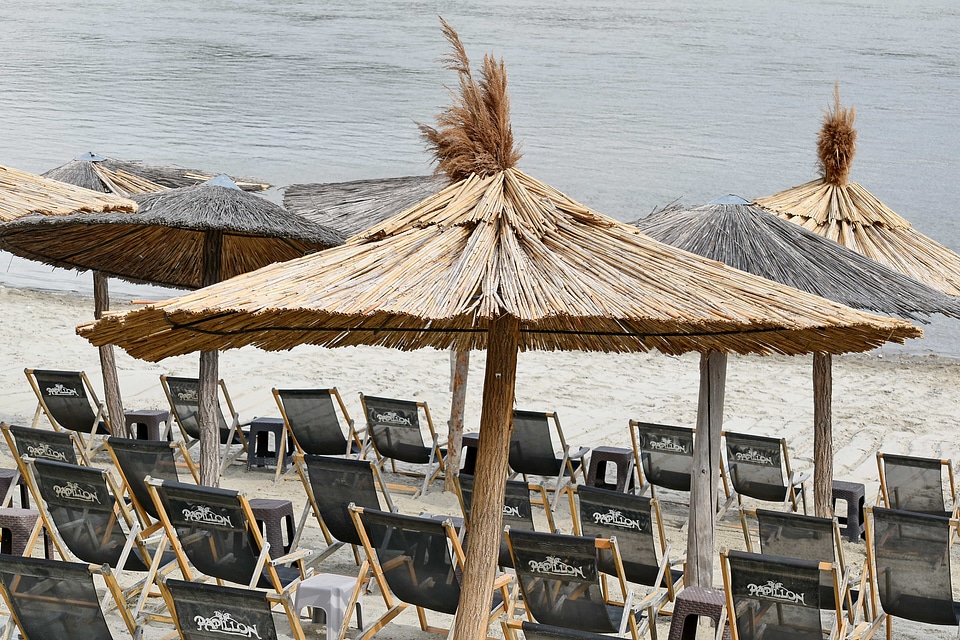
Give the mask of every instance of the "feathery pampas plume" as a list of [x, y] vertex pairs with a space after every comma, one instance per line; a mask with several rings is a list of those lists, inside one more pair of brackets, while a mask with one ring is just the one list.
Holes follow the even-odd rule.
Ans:
[[855, 154], [855, 144], [857, 133], [854, 127], [855, 108], [843, 108], [840, 103], [839, 86], [836, 82], [834, 93], [834, 104], [833, 109], [825, 113], [817, 145], [819, 165], [823, 177], [828, 183], [838, 186], [847, 184], [852, 160]]
[[443, 32], [454, 50], [444, 58], [444, 67], [459, 74], [459, 94], [451, 90], [453, 104], [442, 111], [436, 118], [437, 128], [418, 123], [422, 136], [438, 162], [437, 173], [444, 172], [454, 183], [472, 174], [489, 175], [515, 166], [522, 154], [515, 146], [509, 118], [509, 101], [505, 68], [502, 60], [498, 62], [490, 55], [485, 55], [479, 83], [473, 78], [468, 57], [456, 31], [441, 17]]

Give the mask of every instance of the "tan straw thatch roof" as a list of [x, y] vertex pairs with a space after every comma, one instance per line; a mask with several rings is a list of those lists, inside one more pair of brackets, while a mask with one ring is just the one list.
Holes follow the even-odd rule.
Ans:
[[9, 167], [0, 166], [0, 222], [7, 222], [33, 214], [40, 214], [50, 216], [62, 216], [77, 212], [102, 212], [106, 211], [127, 212], [136, 211], [136, 204], [132, 201], [115, 195], [99, 193], [80, 187]]
[[[145, 178], [150, 181], [168, 188], [177, 188], [201, 184], [215, 178], [220, 172], [215, 172], [171, 166], [152, 165], [141, 162], [106, 158], [102, 163], [109, 169], [124, 172]], [[258, 178], [227, 175], [241, 190], [251, 192], [261, 191], [271, 188], [270, 184]]]
[[840, 106], [839, 93], [836, 89], [834, 108], [826, 113], [818, 142], [818, 154], [822, 177], [767, 197], [757, 199], [755, 203], [779, 216], [849, 248], [865, 256], [950, 295], [960, 295], [960, 256], [941, 244], [915, 230], [908, 221], [891, 210], [861, 185], [847, 181], [857, 133], [853, 128], [854, 111]]
[[50, 170], [41, 175], [45, 177], [105, 193], [112, 193], [126, 197], [134, 194], [160, 191], [169, 188], [153, 182], [147, 179], [120, 169], [111, 169], [104, 164], [107, 159], [92, 153], [86, 153], [59, 167]]

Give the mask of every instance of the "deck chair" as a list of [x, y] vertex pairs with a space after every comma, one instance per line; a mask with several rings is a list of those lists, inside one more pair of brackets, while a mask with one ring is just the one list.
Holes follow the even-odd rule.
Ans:
[[381, 509], [381, 502], [377, 492], [378, 486], [389, 511], [396, 512], [392, 498], [376, 464], [370, 461], [298, 453], [294, 453], [294, 463], [307, 496], [307, 500], [297, 528], [292, 548], [297, 547], [310, 512], [316, 518], [328, 546], [317, 558], [312, 558], [309, 565], [313, 565], [329, 555], [345, 543], [353, 546], [356, 562], [360, 564], [359, 548], [362, 543], [348, 509], [349, 504], [372, 509]]
[[[581, 482], [585, 480], [583, 470], [583, 458], [591, 449], [583, 447], [573, 451], [566, 441], [557, 414], [541, 412], [514, 410], [509, 453], [509, 465], [514, 477], [521, 474], [526, 481], [530, 475], [555, 479], [553, 504], [554, 508], [565, 486], [576, 482], [576, 477], [579, 472]], [[551, 421], [560, 440], [562, 455], [557, 458], [551, 436]]]
[[609, 640], [609, 636], [540, 624], [522, 620], [511, 619], [500, 621], [506, 640], [520, 640], [517, 630], [522, 630], [523, 638], [527, 640]]
[[721, 476], [724, 489], [729, 497], [721, 510], [721, 516], [735, 499], [738, 508], [742, 508], [742, 496], [747, 496], [761, 501], [781, 503], [782, 510], [796, 511], [798, 506], [797, 495], [801, 497], [804, 513], [807, 511], [805, 482], [810, 478], [810, 474], [795, 472], [791, 466], [785, 439], [724, 431], [721, 435], [725, 441], [726, 455], [726, 466], [721, 466]]
[[[71, 431], [58, 431], [0, 423], [0, 428], [17, 465], [17, 473], [11, 482], [7, 495], [3, 497], [2, 507], [9, 506], [18, 482], [20, 478], [26, 478], [27, 473], [21, 456], [25, 455], [33, 458], [54, 460], [71, 464], [90, 465], [84, 447], [77, 434]], [[39, 500], [38, 496], [33, 495], [34, 502]], [[29, 488], [29, 483], [24, 480], [24, 484]]]
[[874, 507], [868, 507], [866, 512], [867, 563], [874, 608], [879, 613], [875, 620], [859, 629], [859, 637], [868, 638], [885, 622], [888, 640], [892, 637], [892, 618], [900, 618], [926, 624], [960, 627], [960, 605], [953, 593], [950, 554], [950, 541], [959, 521], [944, 516]]
[[[26, 640], [112, 640], [113, 636], [104, 616], [93, 575], [99, 575], [104, 581], [128, 632], [125, 637], [139, 640], [143, 635], [132, 614], [126, 609], [122, 593], [109, 567], [1, 554], [0, 559], [0, 591], [21, 637]], [[10, 637], [12, 624], [8, 624], [4, 632], [4, 638]]]
[[[877, 458], [880, 483], [880, 490], [876, 504], [892, 509], [917, 512], [956, 518], [958, 516], [956, 493], [951, 460], [886, 454], [878, 451]], [[944, 487], [942, 477], [944, 468], [947, 473], [950, 502], [949, 509], [944, 498]]]
[[652, 497], [656, 497], [656, 487], [683, 492], [690, 492], [693, 461], [695, 431], [691, 428], [650, 423], [630, 420], [629, 425], [634, 458], [634, 464], [639, 474], [638, 492], [643, 493], [650, 487]]
[[821, 562], [731, 550], [720, 553], [726, 604], [718, 628], [718, 637], [723, 628], [725, 619], [731, 617], [730, 629], [733, 640], [783, 639], [788, 640], [822, 640], [824, 636], [824, 622], [829, 622], [828, 638], [840, 640], [847, 637], [846, 619], [836, 602], [829, 620], [822, 620], [821, 608], [826, 608], [820, 600], [822, 576], [827, 575], [833, 583], [833, 593], [842, 593], [845, 588], [835, 566], [828, 562]]
[[[438, 440], [427, 403], [368, 396], [361, 393], [360, 397], [367, 423], [367, 437], [372, 444], [381, 471], [386, 461], [390, 460], [393, 472], [397, 472], [396, 461], [426, 466], [422, 486], [418, 489], [413, 489], [415, 496], [425, 494], [430, 483], [444, 472], [445, 449], [439, 447]], [[420, 413], [422, 409], [431, 440], [429, 445], [424, 445], [420, 424]], [[391, 485], [390, 489], [408, 491], [412, 489], [403, 485]]]
[[[571, 503], [571, 512], [574, 516], [574, 534], [583, 536], [607, 538], [615, 537], [618, 543], [624, 576], [628, 582], [648, 587], [648, 595], [637, 604], [645, 609], [652, 610], [651, 625], [656, 626], [656, 616], [666, 603], [674, 601], [676, 592], [683, 587], [683, 571], [671, 569], [670, 549], [666, 542], [658, 503], [656, 499], [579, 484], [570, 495], [576, 506]], [[607, 575], [617, 576], [617, 569], [612, 554], [603, 550], [599, 557], [599, 569]]]
[[[465, 556], [452, 521], [425, 517], [409, 516], [352, 506], [350, 511], [386, 607], [384, 614], [361, 632], [357, 639], [364, 640], [374, 635], [411, 604], [416, 608], [422, 630], [448, 634], [449, 630], [428, 625], [427, 610], [452, 615], [456, 614], [461, 594], [460, 583]], [[509, 587], [513, 577], [501, 574], [494, 582], [494, 591], [488, 615], [488, 625], [503, 611], [509, 599]]]
[[100, 436], [111, 434], [110, 425], [105, 406], [97, 397], [85, 372], [28, 369], [24, 372], [38, 399], [38, 404], [31, 426], [37, 427], [41, 415], [45, 415], [55, 430], [67, 430], [76, 432], [81, 439], [87, 458], [91, 457], [104, 446]]
[[160, 517], [151, 499], [144, 480], [148, 476], [161, 479], [180, 480], [175, 454], [177, 451], [191, 475], [194, 483], [199, 484], [199, 472], [182, 441], [125, 439], [111, 436], [107, 438], [107, 450], [122, 479], [124, 489], [141, 524], [145, 528], [159, 522]]
[[312, 553], [308, 550], [298, 550], [276, 558], [271, 557], [269, 542], [265, 541], [246, 497], [238, 491], [186, 484], [169, 480], [146, 478], [146, 484], [178, 562], [182, 576], [189, 581], [201, 578], [197, 574], [250, 587], [270, 590], [282, 599], [289, 615], [290, 601], [287, 597], [310, 572], [303, 561]]
[[[507, 479], [504, 502], [502, 508], [502, 524], [517, 530], [536, 530], [533, 515], [533, 504], [531, 493], [538, 495], [545, 509], [548, 531], [552, 533], [558, 532], [555, 525], [552, 511], [545, 488], [540, 484]], [[458, 497], [465, 522], [468, 528], [470, 519], [474, 489], [474, 476], [462, 473], [457, 478]], [[512, 567], [512, 561], [505, 537], [503, 535], [498, 556], [498, 566], [503, 567]]]
[[[633, 592], [628, 588], [616, 539], [541, 533], [508, 529], [506, 533], [528, 620], [548, 625], [593, 633], [606, 633], [637, 640], [649, 630], [655, 636], [655, 625], [649, 625], [650, 617], [642, 616], [641, 607], [633, 602]], [[614, 579], [620, 599], [615, 599], [605, 574], [600, 570], [601, 556], [608, 552], [616, 569]], [[651, 601], [647, 610], [650, 616], [655, 615], [656, 608]]]
[[[181, 434], [188, 449], [199, 442], [200, 435], [199, 412], [199, 379], [160, 375], [160, 381], [170, 406], [171, 414], [179, 427]], [[221, 475], [229, 464], [248, 451], [246, 434], [243, 430], [224, 381], [218, 380], [219, 391], [229, 411], [229, 422], [225, 417], [222, 406], [218, 400], [217, 418], [219, 427], [220, 443], [224, 448], [220, 468]], [[230, 453], [231, 446], [240, 445], [240, 450]]]
[[[844, 555], [841, 535], [836, 518], [824, 518], [802, 514], [759, 509], [754, 511], [741, 510], [741, 523], [747, 551], [756, 552], [748, 525], [748, 516], [755, 518], [758, 524], [759, 542], [759, 552], [768, 555], [791, 557], [813, 561], [835, 563], [842, 582], [851, 587], [851, 581]], [[825, 610], [836, 607], [834, 587], [829, 575], [821, 574], [820, 601]], [[842, 596], [841, 607], [847, 611], [848, 622], [853, 623], [855, 614], [854, 605], [859, 596], [859, 591], [849, 588]]]
[[[60, 557], [66, 560], [110, 566], [119, 582], [128, 571], [143, 575], [123, 591], [125, 602], [138, 597], [132, 609], [134, 616], [139, 616], [158, 574], [173, 568], [174, 555], [166, 551], [158, 526], [142, 530], [136, 517], [130, 513], [122, 499], [122, 492], [106, 470], [40, 459], [24, 457], [28, 480], [38, 498], [37, 509]], [[147, 618], [168, 621], [167, 617], [146, 611]]]

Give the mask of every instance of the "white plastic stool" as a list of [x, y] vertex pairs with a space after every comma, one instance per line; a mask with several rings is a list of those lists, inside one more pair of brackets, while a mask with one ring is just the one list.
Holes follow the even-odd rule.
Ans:
[[[323, 610], [325, 615], [326, 629], [326, 639], [331, 640], [340, 639], [346, 610], [357, 584], [357, 578], [333, 574], [319, 573], [301, 582], [297, 588], [295, 600], [295, 608], [298, 613], [305, 607], [314, 607], [313, 621], [317, 621], [317, 609]], [[359, 598], [356, 604], [357, 622], [358, 628], [362, 628], [362, 604]]]

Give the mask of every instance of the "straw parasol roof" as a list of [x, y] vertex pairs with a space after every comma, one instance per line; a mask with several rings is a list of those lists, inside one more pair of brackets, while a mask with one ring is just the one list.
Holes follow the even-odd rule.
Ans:
[[343, 238], [336, 232], [305, 220], [262, 198], [218, 183], [210, 183], [133, 196], [140, 209], [137, 213], [121, 216], [113, 214], [87, 214], [58, 217], [34, 217], [5, 225], [0, 231], [0, 249], [54, 266], [73, 269], [95, 269], [107, 275], [134, 282], [193, 289], [202, 286], [202, 248], [206, 231], [219, 231], [223, 237], [222, 279], [228, 278], [276, 262], [286, 260], [342, 243]]
[[98, 193], [31, 173], [0, 165], [0, 222], [8, 222], [34, 213], [50, 216], [62, 216], [77, 212], [132, 212], [136, 210], [136, 204], [130, 200], [114, 195]]
[[158, 191], [168, 188], [153, 182], [147, 179], [120, 169], [110, 169], [103, 163], [108, 159], [90, 152], [81, 155], [67, 163], [44, 173], [43, 176], [96, 191], [126, 196], [138, 193], [146, 193]]
[[406, 209], [440, 190], [451, 181], [444, 176], [431, 175], [352, 181], [339, 183], [295, 184], [285, 188], [283, 202], [287, 209], [310, 220], [337, 230], [349, 237]]
[[842, 107], [839, 98], [839, 89], [835, 88], [834, 108], [826, 113], [818, 142], [818, 155], [821, 171], [820, 178], [755, 201], [759, 205], [779, 216], [950, 295], [960, 295], [960, 255], [919, 232], [861, 185], [849, 181], [849, 170], [855, 151], [856, 132], [854, 128], [855, 110]]

